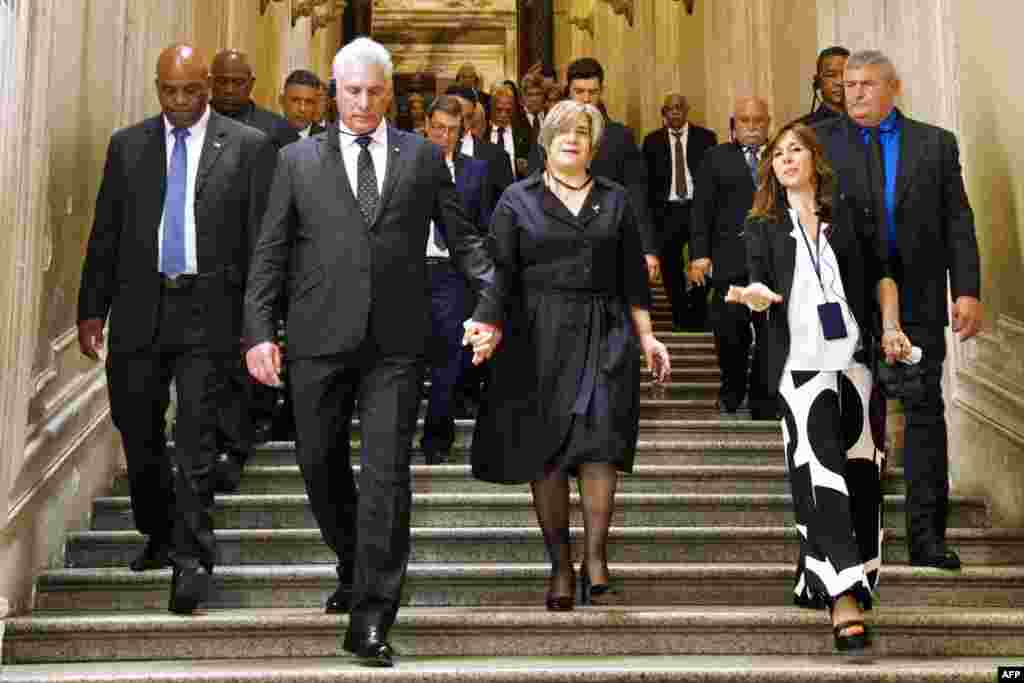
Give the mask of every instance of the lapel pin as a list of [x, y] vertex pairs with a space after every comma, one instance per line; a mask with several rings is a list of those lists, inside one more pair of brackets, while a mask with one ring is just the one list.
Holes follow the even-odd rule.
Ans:
[[593, 205], [593, 209], [596, 213], [597, 212], [600, 210], [600, 206], [598, 204], [594, 204], [596, 205]]
[[220, 148], [222, 145], [222, 143], [218, 141], [214, 141], [212, 145], [216, 148]]

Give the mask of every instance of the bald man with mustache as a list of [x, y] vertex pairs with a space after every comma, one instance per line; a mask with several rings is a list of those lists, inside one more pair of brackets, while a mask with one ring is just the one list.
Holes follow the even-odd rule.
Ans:
[[[276, 162], [276, 149], [264, 133], [215, 113], [209, 105], [209, 61], [190, 44], [172, 44], [159, 55], [155, 85], [163, 113], [112, 134], [82, 273], [78, 307], [78, 341], [83, 354], [97, 362], [105, 345], [104, 327], [109, 316], [109, 343], [106, 365], [112, 419], [122, 436], [128, 467], [133, 517], [139, 531], [147, 537], [146, 546], [130, 566], [135, 572], [174, 566], [168, 610], [189, 615], [206, 598], [216, 555], [212, 522], [216, 447], [215, 420], [229, 366], [240, 357], [242, 300], [249, 263]], [[173, 379], [178, 397], [174, 430], [176, 473], [173, 477], [164, 436], [164, 415]]]

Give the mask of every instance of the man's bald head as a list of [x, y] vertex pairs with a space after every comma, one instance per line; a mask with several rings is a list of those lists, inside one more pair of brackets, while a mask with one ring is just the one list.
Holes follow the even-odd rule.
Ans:
[[235, 49], [223, 49], [216, 54], [210, 68], [210, 84], [213, 92], [212, 105], [217, 112], [230, 116], [236, 116], [249, 108], [251, 101], [251, 94], [255, 79], [246, 53]]
[[168, 121], [175, 127], [188, 128], [195, 124], [205, 113], [209, 99], [209, 65], [204, 56], [190, 44], [180, 43], [170, 46], [161, 52], [157, 62], [156, 86], [161, 107]]
[[661, 112], [664, 120], [667, 127], [676, 130], [680, 129], [687, 123], [690, 107], [686, 97], [678, 93], [670, 93], [665, 96]]
[[768, 103], [763, 99], [755, 96], [739, 97], [735, 103], [733, 116], [735, 125], [735, 134], [737, 142], [744, 145], [761, 147], [767, 140], [771, 120]]

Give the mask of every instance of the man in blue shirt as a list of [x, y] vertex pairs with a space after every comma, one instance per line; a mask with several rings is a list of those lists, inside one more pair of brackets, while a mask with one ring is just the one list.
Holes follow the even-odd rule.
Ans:
[[877, 243], [892, 266], [900, 289], [900, 322], [909, 339], [923, 350], [922, 371], [925, 391], [904, 398], [905, 424], [904, 464], [907, 492], [907, 526], [911, 565], [956, 569], [961, 565], [956, 553], [946, 547], [945, 538], [949, 493], [947, 439], [941, 384], [942, 366], [946, 351], [944, 330], [949, 321], [947, 278], [952, 295], [952, 326], [963, 341], [977, 334], [981, 327], [980, 266], [973, 215], [964, 187], [956, 138], [951, 132], [904, 116], [894, 105], [902, 87], [893, 63], [879, 51], [861, 51], [849, 56], [843, 81], [848, 115], [819, 124], [815, 129], [837, 174], [839, 201], [851, 212], [860, 229], [879, 236]]

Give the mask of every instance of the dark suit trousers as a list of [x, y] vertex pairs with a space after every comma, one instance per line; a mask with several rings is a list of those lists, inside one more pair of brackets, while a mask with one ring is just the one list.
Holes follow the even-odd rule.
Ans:
[[[210, 350], [198, 339], [196, 315], [202, 311], [201, 297], [188, 290], [164, 290], [155, 346], [135, 352], [114, 352], [108, 357], [107, 370], [113, 422], [122, 434], [128, 465], [133, 513], [139, 530], [155, 539], [173, 541], [173, 561], [178, 567], [214, 566], [216, 553], [212, 523], [214, 462], [217, 449], [216, 426], [217, 409], [225, 394], [227, 369], [236, 354]], [[174, 428], [176, 476], [172, 482], [170, 462], [164, 447], [164, 415], [172, 378], [177, 391], [177, 414]]]
[[[360, 635], [368, 625], [378, 625], [387, 633], [397, 612], [408, 561], [411, 505], [409, 457], [418, 409], [419, 357], [382, 355], [374, 342], [367, 340], [358, 351], [323, 357], [290, 360], [288, 369], [297, 426], [297, 460], [303, 475], [312, 508], [324, 539], [337, 555], [342, 575], [347, 565], [353, 567], [350, 631]], [[350, 458], [350, 426], [354, 403], [358, 403], [361, 433], [361, 467], [357, 489]]]
[[707, 318], [707, 291], [705, 287], [697, 287], [687, 290], [685, 268], [682, 258], [683, 252], [689, 240], [691, 203], [665, 202], [655, 209], [653, 218], [656, 223], [663, 286], [672, 306], [673, 320], [676, 327], [685, 328], [703, 328]]
[[428, 263], [428, 271], [431, 306], [431, 336], [428, 343], [428, 358], [431, 383], [422, 444], [423, 450], [448, 451], [454, 442], [454, 396], [466, 363], [467, 349], [461, 345], [464, 330], [462, 324], [471, 314], [472, 295], [469, 286], [464, 277], [450, 262]]
[[948, 437], [941, 383], [943, 362], [945, 357], [945, 332], [942, 326], [919, 327], [908, 323], [903, 329], [912, 342], [923, 349], [922, 366], [925, 390], [920, 398], [903, 401], [905, 422], [903, 455], [907, 497], [907, 529], [908, 543], [912, 554], [929, 553], [934, 545], [945, 541], [949, 496]]
[[746, 285], [746, 278], [738, 278], [725, 281], [714, 279], [711, 312], [711, 325], [714, 333], [715, 347], [721, 371], [722, 382], [720, 398], [723, 403], [737, 406], [744, 400], [748, 391], [748, 372], [750, 368], [750, 351], [753, 340], [751, 325], [751, 311], [744, 305], [726, 303], [724, 299], [730, 285]]

